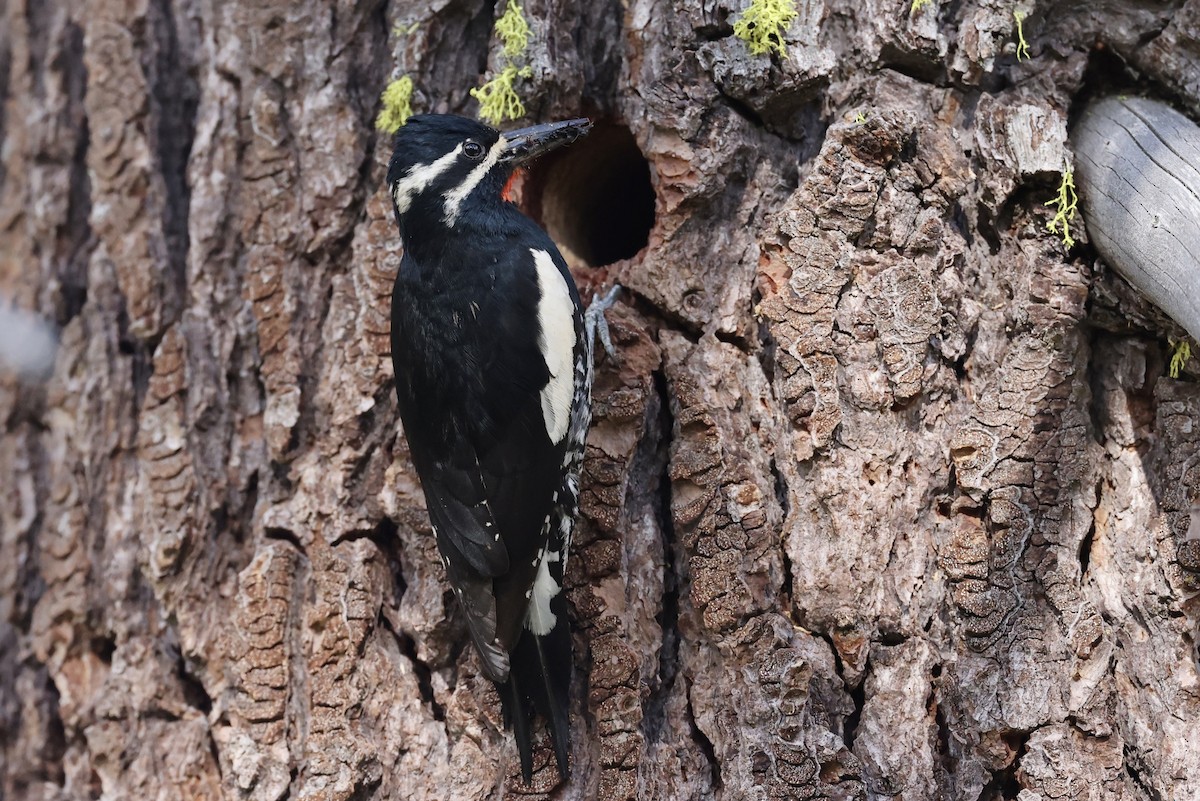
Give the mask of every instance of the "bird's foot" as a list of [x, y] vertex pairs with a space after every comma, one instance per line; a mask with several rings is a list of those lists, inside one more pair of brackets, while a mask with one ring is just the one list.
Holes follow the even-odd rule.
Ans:
[[605, 312], [615, 304], [617, 295], [622, 288], [619, 284], [614, 284], [604, 296], [597, 294], [593, 295], [592, 301], [585, 313], [585, 331], [589, 343], [594, 343], [597, 337], [611, 360], [618, 362], [617, 355], [611, 340], [610, 332]]

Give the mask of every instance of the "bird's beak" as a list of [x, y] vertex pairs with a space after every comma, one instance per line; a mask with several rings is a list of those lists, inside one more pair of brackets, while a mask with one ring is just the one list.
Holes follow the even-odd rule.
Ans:
[[504, 133], [506, 144], [501, 154], [501, 161], [515, 165], [519, 165], [567, 144], [571, 144], [590, 130], [592, 123], [588, 118], [579, 118], [569, 120], [538, 125]]

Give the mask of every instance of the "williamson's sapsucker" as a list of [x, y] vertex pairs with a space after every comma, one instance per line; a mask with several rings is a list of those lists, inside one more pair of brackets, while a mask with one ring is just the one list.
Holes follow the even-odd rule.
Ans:
[[561, 777], [569, 776], [569, 688], [573, 664], [562, 579], [578, 506], [580, 469], [590, 414], [592, 340], [576, 286], [559, 251], [546, 233], [501, 195], [516, 165], [584, 135], [591, 125], [583, 118], [504, 133], [457, 115], [416, 115], [397, 131], [387, 178], [404, 251], [392, 298], [391, 341], [400, 416], [424, 493], [437, 545], [485, 674], [498, 686], [506, 722], [514, 729], [525, 781], [532, 775], [531, 721], [535, 710], [547, 720]]

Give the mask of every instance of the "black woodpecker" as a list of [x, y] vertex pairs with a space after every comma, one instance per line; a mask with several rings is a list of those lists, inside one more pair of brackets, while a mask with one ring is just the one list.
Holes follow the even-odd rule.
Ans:
[[400, 414], [447, 576], [460, 603], [484, 674], [498, 686], [506, 724], [514, 729], [524, 780], [530, 782], [532, 769], [531, 719], [535, 710], [547, 721], [561, 778], [569, 778], [569, 688], [573, 662], [562, 581], [579, 497], [579, 475], [590, 416], [593, 316], [585, 320], [577, 288], [559, 251], [547, 234], [501, 195], [517, 165], [586, 134], [591, 123], [583, 118], [504, 133], [458, 115], [418, 115], [397, 131], [387, 177], [404, 251], [392, 298], [391, 344]]

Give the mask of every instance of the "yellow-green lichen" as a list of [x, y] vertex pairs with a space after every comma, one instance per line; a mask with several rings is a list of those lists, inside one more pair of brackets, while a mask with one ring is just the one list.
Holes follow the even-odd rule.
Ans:
[[784, 34], [798, 14], [794, 0], [752, 0], [751, 4], [733, 26], [734, 35], [748, 43], [752, 55], [763, 55], [773, 50], [786, 59], [786, 50], [784, 46]]
[[520, 97], [515, 90], [514, 83], [518, 77], [529, 77], [533, 74], [531, 68], [527, 66], [519, 69], [515, 66], [510, 64], [495, 77], [480, 87], [471, 89], [469, 94], [480, 103], [480, 117], [494, 126], [506, 120], [515, 120], [525, 115], [525, 107]]
[[532, 68], [527, 65], [520, 66], [528, 49], [531, 32], [520, 5], [516, 0], [509, 0], [504, 12], [496, 21], [494, 29], [501, 44], [501, 61], [506, 65], [493, 78], [479, 87], [470, 90], [470, 95], [480, 103], [479, 117], [493, 125], [498, 125], [504, 121], [518, 119], [525, 114], [524, 103], [516, 91], [515, 84], [518, 78], [532, 77]]
[[933, 0], [912, 0], [910, 8], [910, 15], [914, 14], [924, 7], [930, 6]]
[[1179, 379], [1183, 369], [1191, 357], [1191, 352], [1190, 341], [1186, 338], [1177, 342], [1169, 340], [1173, 350], [1169, 366], [1169, 376], [1173, 379]]
[[409, 25], [405, 25], [397, 23], [392, 30], [393, 35], [398, 38], [410, 35], [416, 32], [420, 25], [420, 21], [415, 21]]
[[395, 133], [407, 120], [412, 114], [411, 102], [414, 89], [413, 79], [406, 75], [390, 83], [385, 89], [381, 96], [383, 106], [376, 120], [376, 128], [389, 134]]
[[862, 111], [858, 111], [853, 118], [853, 122], [857, 125], [861, 125], [866, 123], [867, 119], [866, 114]]
[[528, 42], [531, 30], [523, 14], [521, 6], [514, 0], [510, 0], [504, 12], [496, 22], [494, 28], [503, 45], [502, 51], [504, 56], [510, 60], [524, 55], [528, 48]]
[[1063, 171], [1057, 197], [1047, 201], [1044, 205], [1057, 207], [1056, 215], [1047, 223], [1047, 230], [1061, 236], [1064, 247], [1071, 248], [1075, 242], [1070, 232], [1070, 224], [1076, 216], [1078, 198], [1076, 194], [1072, 170], [1067, 169]]
[[1024, 12], [1017, 10], [1012, 13], [1016, 23], [1016, 29], [1018, 40], [1016, 51], [1016, 56], [1019, 61], [1030, 58], [1030, 51], [1029, 46], [1024, 36], [1023, 27], [1023, 23], [1026, 17]]

